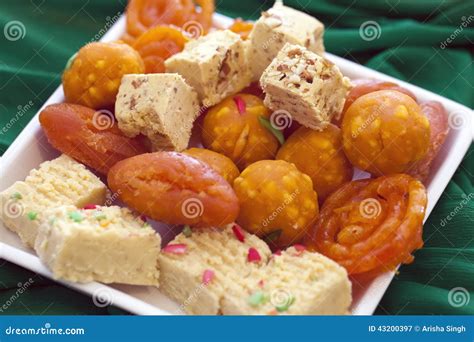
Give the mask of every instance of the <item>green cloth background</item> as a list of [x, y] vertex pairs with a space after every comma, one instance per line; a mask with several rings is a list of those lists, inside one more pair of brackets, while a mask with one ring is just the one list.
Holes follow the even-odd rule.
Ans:
[[[470, 108], [474, 107], [474, 69], [473, 64], [474, 16], [474, 2], [461, 0], [401, 0], [369, 1], [339, 0], [335, 1], [287, 0], [287, 4], [311, 12], [326, 24], [325, 43], [328, 51], [415, 84], [462, 103]], [[85, 43], [91, 40], [119, 12], [123, 12], [126, 0], [1, 0], [0, 5], [0, 100], [0, 155], [6, 149], [60, 82], [60, 74], [69, 57]], [[377, 310], [377, 314], [474, 314], [474, 151], [472, 146], [427, 222], [424, 232], [425, 247], [416, 253], [416, 263], [401, 268]], [[9, 299], [11, 303], [3, 314], [115, 314], [124, 312], [115, 308], [97, 308], [91, 299], [0, 259], [0, 309]], [[242, 0], [218, 0], [218, 10], [225, 14], [251, 19], [258, 17], [260, 11], [269, 7], [272, 1]], [[376, 21], [381, 27], [380, 38], [364, 42], [359, 33], [359, 27], [368, 20]], [[25, 36], [13, 42], [4, 38], [5, 24], [18, 19], [24, 26]], [[458, 307], [449, 304], [449, 291], [459, 287], [468, 291], [467, 304]], [[18, 283], [25, 283], [31, 278], [27, 291], [14, 300], [10, 300], [18, 289]], [[2, 128], [15, 116], [20, 117], [6, 132]], [[439, 47], [450, 35], [456, 35], [445, 49]], [[459, 30], [463, 21], [469, 26]]]

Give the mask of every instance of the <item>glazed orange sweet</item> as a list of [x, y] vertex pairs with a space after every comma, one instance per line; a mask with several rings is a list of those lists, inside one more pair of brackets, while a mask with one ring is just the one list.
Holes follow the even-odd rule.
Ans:
[[212, 16], [215, 9], [214, 0], [197, 0], [196, 2], [201, 8], [198, 10], [193, 0], [130, 0], [126, 12], [126, 29], [129, 36], [137, 37], [144, 33], [149, 29], [158, 25], [167, 25], [171, 24], [186, 30], [188, 26], [199, 26], [203, 32], [207, 32], [212, 25]]
[[327, 196], [341, 185], [351, 180], [353, 175], [353, 168], [342, 149], [342, 137], [340, 129], [334, 125], [331, 124], [322, 131], [316, 131], [305, 127], [301, 127], [293, 133], [280, 149], [277, 154], [276, 158], [295, 164], [300, 171], [310, 176], [312, 180], [314, 188], [318, 195], [320, 201], [324, 200]]
[[79, 105], [63, 103], [48, 106], [41, 111], [39, 119], [46, 137], [53, 147], [103, 174], [107, 174], [110, 168], [119, 161], [148, 151], [140, 138], [129, 138], [123, 135], [115, 121], [112, 113], [105, 111], [98, 111]]
[[219, 227], [234, 222], [237, 217], [239, 209], [238, 200], [232, 188], [227, 181], [208, 165], [190, 156], [174, 152], [157, 152], [136, 156], [119, 162], [111, 169], [108, 175], [108, 184], [112, 191], [118, 194], [121, 200], [131, 208], [153, 219], [170, 224], [184, 224], [196, 227]]
[[416, 96], [412, 92], [405, 88], [401, 87], [396, 83], [377, 80], [371, 79], [356, 79], [351, 81], [354, 86], [350, 91], [346, 98], [343, 111], [342, 112], [343, 114], [338, 118], [333, 118], [333, 123], [338, 126], [341, 125], [344, 114], [353, 102], [360, 97], [364, 95], [375, 91], [384, 90], [391, 90], [398, 91], [407, 95], [414, 99], [416, 101]]
[[283, 247], [297, 243], [314, 223], [318, 215], [318, 206], [317, 195], [313, 188], [310, 177], [300, 172], [294, 165], [282, 160], [262, 160], [248, 166], [234, 182], [234, 189], [240, 204], [240, 212], [237, 222], [245, 229], [263, 238], [272, 246]]
[[236, 94], [238, 95], [228, 97], [220, 103], [209, 110], [204, 119], [202, 130], [202, 139], [205, 147], [214, 151], [225, 155], [231, 159], [241, 170], [256, 161], [266, 159], [273, 159], [279, 146], [277, 138], [266, 128], [261, 123], [262, 118], [268, 120], [270, 116], [270, 112], [263, 104], [263, 100], [251, 94]]
[[430, 145], [425, 156], [406, 172], [424, 183], [428, 179], [433, 161], [434, 161], [446, 139], [450, 129], [449, 124], [449, 117], [444, 107], [440, 102], [435, 101], [421, 102], [420, 107], [422, 111], [426, 116], [430, 123], [431, 132], [430, 137]]
[[234, 163], [227, 157], [223, 155], [213, 151], [207, 149], [201, 148], [191, 148], [182, 152], [195, 158], [207, 164], [221, 175], [228, 183], [232, 185], [234, 180], [238, 177], [240, 173], [238, 169]]
[[252, 22], [244, 21], [240, 18], [236, 18], [233, 23], [228, 29], [240, 35], [243, 40], [247, 39], [254, 26]]
[[164, 60], [183, 50], [185, 44], [188, 40], [184, 35], [182, 31], [176, 28], [169, 26], [158, 26], [150, 29], [141, 35], [133, 44], [133, 48], [139, 52], [145, 64], [145, 73], [160, 73], [165, 72]]
[[397, 91], [388, 90], [374, 92], [361, 96], [349, 107], [345, 114], [342, 125], [343, 145], [346, 155], [353, 165], [374, 175], [382, 175], [405, 172], [415, 163], [425, 156], [430, 142], [430, 123], [416, 102], [410, 97]]
[[306, 241], [309, 249], [322, 253], [346, 268], [349, 274], [363, 274], [367, 276], [374, 276], [384, 272], [392, 270], [400, 263], [409, 263], [413, 261], [412, 253], [423, 246], [422, 233], [422, 226], [427, 203], [427, 197], [426, 190], [421, 182], [405, 174], [397, 174], [373, 179], [366, 179], [347, 183], [328, 197], [321, 209], [320, 215], [315, 226], [308, 235]]
[[122, 77], [126, 74], [141, 73], [145, 71], [143, 60], [137, 52], [127, 44], [114, 42], [102, 43], [104, 42], [93, 42], [82, 47], [72, 61], [71, 65], [64, 71], [62, 79], [66, 102], [78, 104], [86, 106], [95, 109], [113, 108]]

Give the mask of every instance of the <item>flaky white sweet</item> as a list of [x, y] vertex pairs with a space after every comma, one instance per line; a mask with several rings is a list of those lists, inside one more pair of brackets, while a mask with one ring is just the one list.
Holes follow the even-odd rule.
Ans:
[[106, 283], [119, 283], [137, 285], [159, 285], [158, 257], [161, 246], [161, 237], [148, 224], [135, 215], [128, 209], [115, 206], [84, 209], [78, 209], [73, 206], [61, 206], [45, 212], [45, 219], [39, 228], [35, 245], [35, 249], [42, 262], [50, 268], [55, 278], [76, 282], [84, 283], [95, 281]]
[[160, 264], [160, 289], [171, 298], [178, 302], [184, 311], [191, 314], [210, 315], [220, 314], [229, 315], [257, 315], [278, 314], [301, 315], [332, 315], [347, 314], [351, 301], [351, 284], [344, 268], [320, 254], [303, 250], [301, 246], [290, 248], [278, 255], [272, 255], [266, 243], [254, 235], [238, 230], [237, 235], [234, 229], [239, 228], [231, 225], [223, 229], [213, 228], [194, 231], [190, 234], [179, 234], [163, 251], [159, 258]]
[[163, 74], [135, 74], [125, 75], [122, 79], [115, 105], [115, 113], [120, 130], [127, 136], [132, 137], [142, 134], [150, 139], [154, 151], [165, 150], [181, 151], [187, 148], [191, 134], [192, 126], [199, 113], [199, 104], [197, 94], [185, 81], [181, 75], [161, 73]]
[[15, 182], [12, 186], [0, 193], [0, 217], [6, 227], [18, 234], [23, 242], [29, 247], [33, 247], [37, 234], [38, 228], [42, 221], [44, 211], [52, 207], [70, 204], [79, 207], [89, 204], [104, 204], [107, 199], [108, 191], [104, 183], [84, 166], [65, 155], [61, 156], [51, 161], [47, 161], [41, 164], [38, 169], [33, 169], [24, 181]]
[[207, 107], [217, 104], [226, 97], [239, 91], [249, 84], [251, 76], [247, 58], [245, 45], [238, 34], [227, 30], [221, 30], [210, 33], [187, 43], [183, 51], [174, 55], [165, 61], [166, 71], [177, 73], [183, 76], [190, 85], [196, 90], [203, 105]]
[[318, 130], [324, 129], [331, 121], [333, 117], [338, 117], [343, 109], [346, 97], [351, 87], [350, 80], [342, 75], [338, 67], [328, 60], [312, 52], [301, 46], [287, 43], [267, 68], [261, 76], [260, 83], [265, 93], [264, 104], [274, 111], [286, 111], [294, 120], [307, 127]]
[[277, 1], [273, 7], [267, 11], [262, 13], [261, 17], [257, 20], [249, 36], [250, 45], [249, 50], [249, 57], [253, 80], [258, 81], [263, 72], [286, 43], [290, 43], [305, 46], [308, 50], [322, 55], [324, 51], [323, 37], [324, 31], [324, 25], [319, 21], [310, 15], [286, 6]]

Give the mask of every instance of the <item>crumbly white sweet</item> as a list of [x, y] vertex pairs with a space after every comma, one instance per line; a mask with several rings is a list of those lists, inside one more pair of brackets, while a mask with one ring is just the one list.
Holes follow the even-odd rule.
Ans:
[[201, 101], [204, 106], [211, 106], [216, 104], [226, 97], [239, 91], [249, 84], [251, 76], [245, 46], [239, 35], [228, 30], [221, 30], [210, 33], [187, 43], [183, 51], [169, 58], [165, 62], [167, 72], [174, 72], [183, 76], [186, 80], [197, 92]]
[[161, 238], [148, 224], [135, 215], [128, 209], [115, 206], [107, 207], [98, 207], [94, 209], [78, 209], [73, 206], [61, 206], [45, 212], [45, 219], [39, 230], [35, 245], [35, 249], [42, 262], [50, 268], [55, 278], [76, 282], [85, 283], [93, 281], [99, 281], [105, 283], [118, 283], [138, 285], [159, 285], [158, 256], [160, 252]]
[[65, 154], [53, 160], [42, 163], [39, 168], [31, 171], [24, 181], [15, 182], [11, 187], [0, 193], [0, 217], [6, 227], [18, 234], [24, 243], [29, 247], [33, 247], [38, 228], [42, 221], [44, 211], [49, 208], [67, 204], [81, 207], [87, 204], [104, 204], [107, 198], [108, 192], [106, 185], [83, 165], [75, 161]]
[[249, 56], [253, 80], [258, 81], [263, 72], [286, 43], [290, 43], [300, 45], [305, 47], [311, 51], [322, 55], [324, 51], [323, 37], [324, 31], [324, 25], [319, 21], [313, 17], [307, 14], [283, 5], [282, 3], [277, 1], [272, 8], [262, 14], [255, 24], [249, 36], [250, 45]]
[[179, 74], [135, 74], [125, 75], [122, 79], [115, 105], [115, 113], [119, 127], [127, 136], [132, 137], [142, 134], [149, 138], [155, 151], [164, 150], [170, 150], [181, 151], [187, 148], [191, 134], [193, 123], [199, 114], [199, 104], [196, 92], [190, 87]]
[[[213, 228], [193, 231], [191, 236], [179, 235], [168, 246], [185, 246], [185, 252], [175, 254], [165, 248], [159, 258], [160, 264], [160, 290], [179, 303], [184, 311], [191, 314], [210, 315], [219, 314], [230, 315], [303, 314], [311, 315], [322, 314], [346, 314], [351, 302], [351, 284], [344, 268], [320, 254], [290, 248], [279, 255], [272, 255], [266, 243], [250, 233], [245, 233], [245, 239], [242, 243], [234, 234], [231, 225], [223, 229]], [[254, 248], [260, 256], [260, 262], [248, 258], [250, 248]]]
[[313, 129], [322, 130], [330, 123], [333, 117], [338, 117], [342, 111], [346, 97], [351, 87], [350, 80], [342, 75], [338, 67], [328, 60], [300, 46], [287, 43], [264, 72], [260, 80], [261, 85], [265, 93], [264, 104], [274, 111], [281, 110], [287, 111], [293, 119], [305, 126]]

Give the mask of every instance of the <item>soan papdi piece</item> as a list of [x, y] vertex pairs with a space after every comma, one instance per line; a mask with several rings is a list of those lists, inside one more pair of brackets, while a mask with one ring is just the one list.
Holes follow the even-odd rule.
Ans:
[[99, 281], [105, 283], [119, 283], [137, 285], [158, 285], [159, 278], [158, 257], [161, 247], [161, 238], [151, 226], [135, 215], [128, 209], [115, 206], [110, 207], [90, 206], [84, 209], [78, 209], [73, 206], [61, 206], [45, 212], [45, 219], [39, 230], [35, 245], [35, 250], [40, 258], [51, 270], [55, 278], [76, 282], [85, 283], [93, 281]]
[[81, 207], [87, 204], [104, 204], [107, 198], [108, 192], [107, 188], [103, 182], [83, 165], [75, 161], [65, 154], [53, 160], [42, 163], [38, 169], [32, 170], [25, 180], [16, 182], [0, 194], [0, 218], [7, 228], [18, 234], [23, 242], [29, 247], [33, 247], [39, 227], [42, 221], [44, 211], [50, 208], [68, 204]]
[[307, 14], [283, 5], [282, 3], [277, 1], [273, 7], [266, 12], [263, 12], [261, 16], [254, 25], [249, 37], [250, 44], [249, 57], [253, 80], [257, 81], [260, 77], [265, 69], [271, 62], [286, 43], [297, 44], [305, 47], [311, 51], [322, 55], [324, 51], [323, 39], [324, 25], [319, 21], [313, 17]]
[[204, 106], [211, 106], [218, 103], [229, 95], [236, 93], [245, 87], [250, 83], [251, 76], [245, 46], [239, 35], [228, 30], [211, 32], [211, 33], [198, 39], [187, 43], [183, 51], [167, 59], [165, 63], [167, 72], [174, 72], [183, 76], [186, 80], [197, 92], [201, 101]]
[[187, 148], [191, 134], [192, 125], [199, 114], [199, 105], [196, 93], [179, 74], [131, 74], [123, 77], [115, 105], [115, 114], [118, 121], [118, 126], [125, 135], [132, 137], [142, 134], [150, 139], [154, 151], [165, 150], [181, 151]]
[[294, 246], [278, 255], [272, 255], [266, 243], [254, 235], [247, 233], [237, 225], [230, 225], [224, 229], [206, 229], [187, 231], [179, 235], [164, 248], [160, 257], [160, 290], [179, 303], [183, 310], [190, 314], [211, 315], [217, 314], [232, 315], [263, 315], [267, 314], [314, 315], [321, 314], [334, 315], [347, 314], [351, 301], [351, 284], [344, 268], [320, 254], [307, 251], [301, 246]]
[[347, 94], [351, 87], [349, 79], [343, 76], [337, 66], [324, 58], [298, 45], [286, 44], [262, 75], [260, 83], [265, 93], [264, 104], [274, 111], [281, 110], [287, 111], [294, 120], [307, 127], [319, 130], [324, 129], [331, 121], [332, 117], [338, 117], [342, 111]]

